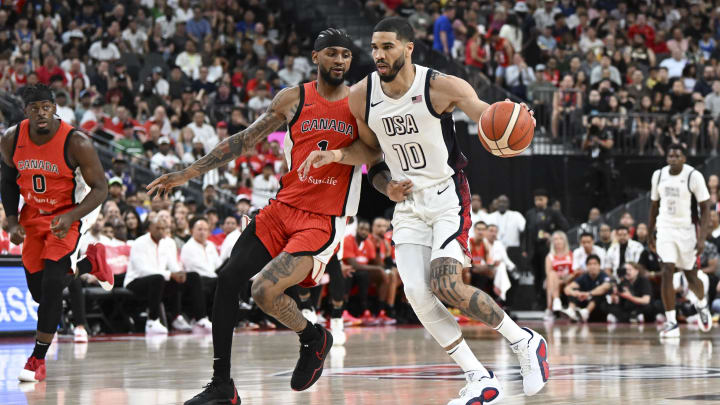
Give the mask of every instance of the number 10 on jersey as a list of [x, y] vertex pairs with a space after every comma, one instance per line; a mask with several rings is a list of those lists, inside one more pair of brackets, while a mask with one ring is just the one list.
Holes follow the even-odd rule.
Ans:
[[403, 144], [393, 144], [392, 146], [393, 150], [397, 153], [400, 164], [403, 171], [408, 171], [410, 168], [415, 169], [423, 169], [426, 165], [426, 161], [424, 153], [420, 144], [416, 142], [411, 142]]

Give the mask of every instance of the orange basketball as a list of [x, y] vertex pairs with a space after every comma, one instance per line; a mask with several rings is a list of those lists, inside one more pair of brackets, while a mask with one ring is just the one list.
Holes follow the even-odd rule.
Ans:
[[534, 135], [534, 125], [532, 117], [526, 108], [517, 103], [505, 101], [492, 104], [482, 115], [478, 127], [479, 139], [486, 150], [496, 156], [503, 157], [512, 157], [521, 154], [530, 145]]

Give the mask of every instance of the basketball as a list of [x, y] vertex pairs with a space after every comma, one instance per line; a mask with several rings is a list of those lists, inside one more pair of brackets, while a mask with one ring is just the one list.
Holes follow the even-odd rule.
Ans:
[[512, 157], [523, 153], [531, 143], [534, 135], [534, 123], [529, 111], [518, 103], [503, 101], [492, 104], [482, 115], [478, 128], [478, 133], [481, 143], [487, 151], [498, 157]]

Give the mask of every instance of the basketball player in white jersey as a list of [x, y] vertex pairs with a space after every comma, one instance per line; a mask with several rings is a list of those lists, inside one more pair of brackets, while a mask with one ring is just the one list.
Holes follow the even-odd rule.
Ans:
[[520, 362], [525, 395], [533, 395], [542, 389], [549, 376], [547, 343], [538, 333], [526, 328], [520, 328], [487, 294], [462, 282], [462, 269], [469, 266], [470, 191], [462, 169], [467, 163], [456, 142], [451, 112], [457, 107], [477, 122], [489, 105], [479, 100], [473, 88], [466, 81], [411, 63], [414, 32], [406, 20], [398, 17], [389, 17], [375, 25], [372, 41], [372, 54], [378, 70], [351, 88], [349, 102], [351, 111], [357, 119], [361, 141], [339, 150], [312, 152], [297, 173], [306, 177], [311, 168], [335, 162], [351, 165], [374, 162], [368, 175], [375, 188], [397, 203], [392, 222], [398, 269], [404, 284], [405, 293], [415, 312], [425, 327], [465, 372], [467, 384], [460, 392], [460, 397], [450, 401], [448, 405], [461, 405], [477, 403], [495, 404], [503, 398], [503, 390], [496, 376], [482, 366], [463, 339], [459, 326], [440, 300], [459, 309], [465, 314], [494, 328], [509, 341]]
[[[676, 318], [675, 301], [675, 291], [673, 287], [673, 275], [677, 269], [684, 271], [690, 289], [699, 300], [695, 304], [698, 314], [698, 324], [701, 331], [708, 332], [712, 326], [712, 319], [703, 285], [697, 274], [697, 256], [703, 252], [704, 244], [709, 227], [709, 193], [702, 174], [686, 163], [685, 147], [679, 144], [674, 144], [668, 147], [667, 158], [668, 165], [654, 172], [652, 177], [651, 192], [651, 202], [649, 218], [649, 247], [657, 253], [661, 261], [662, 277], [661, 291], [666, 317], [666, 323], [660, 333], [660, 338], [677, 338], [680, 334]], [[698, 202], [701, 210], [700, 226], [697, 235], [693, 217], [695, 218]]]

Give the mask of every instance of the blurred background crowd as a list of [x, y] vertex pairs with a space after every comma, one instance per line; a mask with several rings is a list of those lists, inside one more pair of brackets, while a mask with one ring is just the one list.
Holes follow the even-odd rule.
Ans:
[[[207, 173], [191, 192], [182, 189], [165, 199], [150, 199], [144, 186], [157, 175], [185, 167], [262, 114], [280, 89], [314, 79], [315, 68], [309, 59], [312, 37], [286, 10], [287, 0], [134, 0], [101, 2], [65, 0], [61, 1], [28, 1], [20, 11], [12, 6], [0, 6], [0, 130], [23, 119], [19, 95], [27, 84], [46, 83], [55, 90], [59, 117], [88, 133], [98, 147], [107, 170], [109, 195], [91, 235], [107, 247], [107, 258], [120, 288], [138, 277], [168, 273], [177, 286], [150, 304], [122, 288], [104, 295], [87, 274], [69, 290], [66, 327], [88, 325], [93, 333], [134, 330], [143, 317], [162, 320], [166, 327], [183, 331], [211, 316], [215, 272], [224, 264], [245, 220], [267, 204], [280, 188], [278, 179], [288, 170], [283, 151], [284, 132], [276, 133], [230, 164]], [[720, 6], [712, 1], [496, 1], [342, 0], [343, 5], [352, 3], [371, 16], [397, 15], [408, 18], [421, 42], [469, 73], [477, 74], [533, 107], [538, 121], [536, 137], [566, 151], [582, 151], [599, 162], [599, 167], [617, 151], [639, 155], [662, 155], [670, 143], [685, 143], [691, 155], [716, 155], [720, 106]], [[647, 247], [647, 226], [626, 213], [612, 219], [594, 207], [583, 224], [567, 221], [557, 200], [540, 188], [532, 201], [513, 204], [532, 208], [524, 213], [514, 210], [508, 197], [502, 194], [483, 204], [480, 194], [473, 194], [471, 245], [474, 265], [466, 271], [466, 281], [482, 288], [510, 310], [544, 310], [544, 319], [653, 322], [661, 311], [657, 258]], [[389, 215], [354, 219], [340, 253], [347, 290], [346, 325], [372, 325], [418, 322], [404, 299], [394, 262]], [[712, 232], [698, 261], [709, 296], [714, 300], [718, 290], [720, 233], [717, 175], [707, 177], [713, 203]], [[247, 290], [240, 297], [242, 313], [239, 328], [276, 327], [252, 304]], [[679, 274], [675, 284], [685, 318], [693, 317], [692, 294]], [[327, 310], [326, 279], [311, 297], [317, 314]], [[171, 241], [162, 252], [146, 249], [150, 233]], [[0, 248], [4, 254], [18, 254], [23, 247], [12, 245], [2, 230]], [[579, 224], [571, 238], [564, 232]]]

